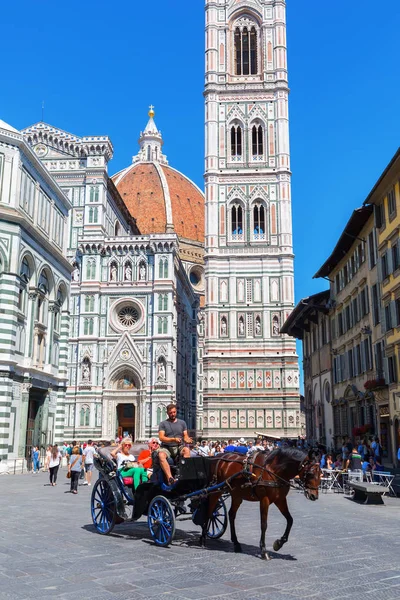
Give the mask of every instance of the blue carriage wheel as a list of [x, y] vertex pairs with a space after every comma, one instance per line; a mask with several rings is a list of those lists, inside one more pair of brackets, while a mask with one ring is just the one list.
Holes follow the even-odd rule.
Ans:
[[173, 508], [168, 499], [163, 496], [156, 496], [150, 503], [148, 511], [148, 525], [150, 533], [156, 545], [165, 547], [169, 545], [173, 539], [175, 532], [175, 517]]
[[105, 535], [111, 533], [116, 521], [116, 503], [109, 483], [105, 478], [97, 479], [92, 491], [91, 502], [92, 521], [98, 533]]
[[223, 536], [227, 528], [228, 521], [226, 504], [222, 497], [217, 502], [212, 515], [209, 520], [207, 532], [207, 537], [213, 539], [218, 539]]

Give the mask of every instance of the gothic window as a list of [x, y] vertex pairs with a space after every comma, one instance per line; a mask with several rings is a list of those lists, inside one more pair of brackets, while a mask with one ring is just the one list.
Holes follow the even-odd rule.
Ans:
[[151, 159], [151, 147], [149, 144], [147, 147], [147, 161], [150, 161]]
[[231, 239], [235, 241], [240, 241], [244, 239], [243, 226], [243, 210], [240, 204], [233, 204], [231, 211]]
[[256, 203], [253, 208], [253, 240], [266, 240], [266, 219], [265, 208], [262, 204]]
[[87, 262], [87, 270], [86, 274], [87, 276], [87, 280], [94, 280], [96, 277], [96, 261], [93, 259], [89, 259]]
[[94, 327], [94, 319], [92, 318], [85, 318], [84, 321], [84, 335], [93, 335]]
[[121, 230], [118, 220], [115, 222], [114, 229], [114, 233], [115, 237], [118, 237], [120, 234], [120, 228]]
[[91, 186], [90, 189], [90, 202], [98, 202], [99, 200], [99, 190], [98, 186]]
[[235, 69], [235, 75], [250, 75], [257, 74], [257, 33], [256, 28], [254, 26], [250, 27], [236, 28], [234, 34]]
[[98, 208], [96, 207], [92, 208], [92, 206], [89, 210], [89, 223], [97, 223], [98, 219]]
[[264, 151], [263, 128], [261, 124], [255, 124], [252, 128], [252, 155], [253, 161], [262, 160], [264, 153]]
[[83, 427], [88, 427], [90, 424], [90, 408], [88, 405], [84, 405], [81, 407], [80, 414], [80, 426]]
[[233, 161], [238, 161], [242, 160], [242, 129], [240, 125], [233, 125], [231, 128], [231, 157]]
[[93, 312], [94, 310], [94, 296], [90, 295], [86, 296], [85, 297], [85, 311], [88, 312]]
[[31, 274], [30, 270], [30, 267], [28, 261], [26, 257], [24, 257], [21, 264], [20, 275], [21, 279], [23, 279], [27, 283], [30, 279]]
[[159, 264], [159, 277], [160, 279], [164, 278], [168, 278], [168, 258], [164, 257], [166, 258], [161, 258]]
[[254, 325], [253, 318], [253, 314], [248, 312], [246, 320], [247, 330], [247, 335], [248, 337], [252, 337], [253, 335], [253, 323]]
[[159, 317], [158, 320], [158, 334], [167, 334], [168, 325], [168, 321], [166, 317]]
[[26, 257], [25, 256], [21, 263], [20, 276], [20, 280], [21, 280], [19, 292], [18, 306], [19, 310], [24, 311], [26, 303], [27, 292], [26, 285], [29, 281], [31, 276], [30, 266]]
[[49, 291], [49, 283], [47, 274], [45, 270], [43, 270], [40, 275], [38, 283], [38, 287], [39, 293], [37, 303], [37, 310], [36, 317], [38, 321], [42, 323], [46, 323], [47, 319], [47, 298]]
[[164, 311], [168, 310], [168, 295], [166, 294], [159, 294], [158, 299], [158, 310], [160, 311]]

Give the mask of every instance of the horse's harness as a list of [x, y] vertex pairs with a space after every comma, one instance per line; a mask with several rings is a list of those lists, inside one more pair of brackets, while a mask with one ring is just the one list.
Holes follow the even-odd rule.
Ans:
[[[235, 473], [235, 478], [241, 475], [248, 480], [241, 487], [250, 489], [253, 496], [257, 496], [257, 487], [262, 487], [275, 488], [286, 487], [298, 489], [291, 481], [284, 479], [265, 465], [268, 454], [261, 450], [258, 450], [250, 456], [245, 456], [244, 461], [220, 457], [214, 457], [218, 460], [216, 470], [218, 470], [219, 462], [240, 463], [243, 465], [243, 470], [239, 473]], [[299, 476], [298, 483], [307, 496], [307, 490], [317, 490], [318, 488], [306, 486], [306, 482], [309, 472], [307, 467], [313, 464], [312, 460], [307, 456], [302, 462], [299, 468]], [[265, 459], [264, 464], [260, 465], [255, 463], [256, 457], [260, 454], [265, 454]], [[264, 471], [274, 478], [273, 480], [264, 480], [262, 477]], [[257, 476], [253, 471], [254, 467], [262, 472]], [[227, 486], [232, 490], [229, 481], [231, 478], [226, 479]]]

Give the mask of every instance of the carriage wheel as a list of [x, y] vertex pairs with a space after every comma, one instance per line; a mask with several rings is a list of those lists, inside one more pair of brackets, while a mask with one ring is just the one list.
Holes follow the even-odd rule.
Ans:
[[148, 526], [152, 537], [156, 545], [164, 547], [169, 545], [173, 539], [175, 532], [175, 517], [173, 508], [168, 499], [163, 496], [155, 496], [151, 502], [148, 509]]
[[209, 520], [207, 532], [207, 537], [213, 539], [218, 539], [223, 536], [227, 528], [228, 521], [226, 504], [223, 498], [219, 498], [212, 515]]
[[105, 535], [111, 532], [115, 524], [117, 515], [116, 510], [116, 505], [109, 482], [104, 478], [97, 480], [92, 491], [91, 502], [91, 508], [93, 524], [99, 533]]

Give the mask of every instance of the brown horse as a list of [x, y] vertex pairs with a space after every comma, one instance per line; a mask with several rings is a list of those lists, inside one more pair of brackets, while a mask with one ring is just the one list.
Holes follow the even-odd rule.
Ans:
[[[278, 448], [270, 453], [259, 451], [248, 457], [234, 453], [226, 453], [210, 459], [212, 482], [219, 483], [226, 481], [231, 498], [231, 507], [229, 511], [229, 519], [231, 531], [231, 540], [234, 545], [235, 552], [241, 552], [241, 547], [236, 535], [235, 526], [235, 519], [237, 511], [243, 500], [251, 501], [260, 503], [261, 528], [260, 549], [262, 559], [270, 559], [265, 546], [265, 536], [267, 525], [268, 509], [271, 504], [275, 504], [286, 519], [287, 525], [283, 536], [274, 542], [273, 549], [277, 552], [288, 540], [290, 531], [294, 520], [289, 512], [286, 498], [290, 488], [290, 480], [297, 476], [307, 498], [311, 500], [317, 500], [321, 473], [319, 464], [313, 461], [312, 457], [294, 448], [282, 449]], [[208, 518], [203, 526], [200, 541], [204, 547], [207, 531], [208, 522], [221, 495], [221, 491], [210, 495], [208, 511]]]

